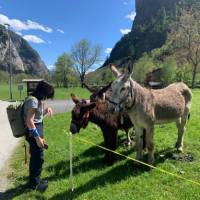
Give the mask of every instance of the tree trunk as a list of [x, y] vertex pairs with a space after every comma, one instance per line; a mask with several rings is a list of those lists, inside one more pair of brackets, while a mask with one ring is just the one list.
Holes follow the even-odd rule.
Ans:
[[196, 75], [197, 65], [194, 65], [194, 68], [192, 72], [192, 88], [194, 88], [195, 84]]
[[85, 79], [84, 75], [81, 75], [80, 78], [81, 83], [81, 87], [84, 88], [83, 82], [84, 84], [84, 77]]

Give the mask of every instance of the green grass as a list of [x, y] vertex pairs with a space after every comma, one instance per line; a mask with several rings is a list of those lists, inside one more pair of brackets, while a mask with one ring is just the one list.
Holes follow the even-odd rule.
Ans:
[[[90, 93], [87, 89], [78, 87], [74, 87], [70, 88], [55, 88], [55, 95], [54, 99], [61, 99], [59, 100], [71, 99], [70, 94], [70, 93], [74, 93], [78, 95], [83, 98], [89, 98]], [[25, 84], [21, 94], [21, 98], [20, 95], [20, 93], [18, 89], [18, 85], [17, 84], [13, 84], [12, 89], [12, 95], [14, 100], [21, 100], [25, 98], [26, 96], [26, 87]], [[1, 82], [0, 87], [0, 100], [8, 100], [10, 99], [9, 86], [8, 84], [2, 84]]]
[[[168, 199], [173, 200], [195, 200], [200, 199], [200, 186], [194, 184], [163, 173], [153, 169], [151, 170], [147, 167], [141, 166], [137, 166], [133, 161], [118, 157], [118, 161], [112, 166], [104, 166], [103, 161], [104, 151], [94, 146], [83, 143], [78, 140], [80, 137], [98, 144], [102, 144], [103, 138], [100, 130], [91, 124], [77, 135], [73, 136], [73, 160], [74, 180], [75, 190], [73, 194], [70, 192], [69, 173], [68, 138], [62, 131], [69, 129], [70, 117], [70, 113], [64, 113], [45, 120], [45, 129], [46, 139], [49, 145], [49, 149], [45, 153], [45, 162], [42, 177], [49, 180], [49, 187], [43, 194], [35, 191], [30, 191], [25, 189], [25, 184], [27, 180], [28, 166], [23, 164], [23, 150], [19, 147], [12, 160], [10, 179], [15, 184], [6, 192], [11, 194], [13, 199], [43, 199], [60, 200], [64, 199], [91, 200], [131, 200], [135, 199], [140, 200], [164, 200]], [[170, 172], [198, 182], [200, 183], [200, 138], [199, 134], [200, 126], [200, 90], [193, 90], [193, 104], [190, 121], [187, 125], [187, 129], [185, 134], [184, 147], [184, 155], [192, 155], [194, 160], [190, 163], [187, 159], [179, 160], [171, 160], [174, 149], [174, 145], [177, 137], [175, 124], [164, 125], [164, 127], [156, 126], [155, 131], [155, 149], [156, 161], [155, 166], [166, 170]], [[120, 132], [119, 137], [119, 146], [117, 151], [129, 156], [135, 158], [135, 150], [125, 149], [121, 142], [125, 137], [124, 133]], [[160, 157], [161, 153], [164, 157]]]

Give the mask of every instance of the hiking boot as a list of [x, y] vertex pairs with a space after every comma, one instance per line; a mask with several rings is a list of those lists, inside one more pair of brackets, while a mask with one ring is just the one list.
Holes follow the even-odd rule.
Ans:
[[42, 192], [44, 192], [48, 187], [48, 182], [45, 180], [40, 180], [39, 184], [35, 185], [29, 185], [29, 188], [32, 190], [36, 190]]
[[42, 179], [40, 179], [40, 183], [44, 184], [48, 184], [48, 180]]
[[39, 184], [37, 186], [36, 184], [35, 190], [43, 192], [48, 188], [48, 182], [44, 180], [41, 180]]

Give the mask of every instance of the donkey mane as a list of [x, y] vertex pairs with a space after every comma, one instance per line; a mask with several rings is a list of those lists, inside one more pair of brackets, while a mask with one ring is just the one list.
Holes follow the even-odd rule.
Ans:
[[123, 114], [124, 119], [125, 123], [121, 123], [120, 120], [120, 116], [116, 115], [118, 114], [113, 114], [109, 112], [108, 108], [108, 104], [106, 101], [102, 102], [98, 102], [97, 100], [95, 108], [94, 107], [91, 111], [90, 109], [90, 121], [100, 126], [100, 127], [104, 127], [110, 129], [119, 130], [117, 129], [122, 129], [126, 131], [133, 126], [127, 114]]

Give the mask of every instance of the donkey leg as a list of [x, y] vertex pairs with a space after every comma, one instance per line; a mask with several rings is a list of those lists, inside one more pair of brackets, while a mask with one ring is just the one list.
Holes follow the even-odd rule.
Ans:
[[178, 136], [177, 141], [175, 146], [177, 149], [177, 151], [182, 152], [183, 150], [183, 136], [185, 128], [185, 124], [186, 124], [187, 117], [183, 116], [177, 120], [176, 123], [178, 130]]
[[132, 140], [131, 139], [132, 131], [134, 130], [130, 129], [132, 130], [127, 129], [126, 132], [126, 145], [129, 146], [132, 144]]
[[154, 158], [154, 127], [152, 127], [146, 130], [147, 131], [146, 135], [146, 139], [148, 152], [148, 162], [149, 164], [153, 164], [155, 159]]
[[117, 146], [117, 131], [109, 130], [103, 132], [104, 136], [105, 147], [111, 150], [113, 150], [111, 151], [105, 151], [105, 157], [104, 159], [107, 165], [113, 165], [113, 164], [115, 160], [115, 154], [112, 151], [114, 151], [116, 150]]
[[136, 154], [136, 158], [137, 160], [141, 160], [142, 159], [143, 145], [143, 128], [137, 127], [135, 127], [136, 137], [136, 151], [137, 149]]

